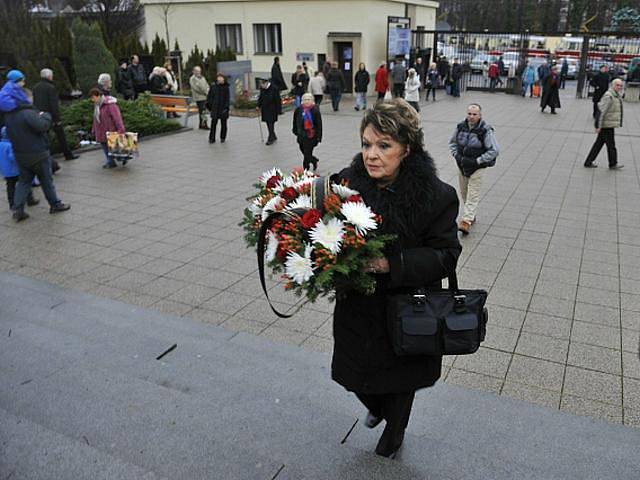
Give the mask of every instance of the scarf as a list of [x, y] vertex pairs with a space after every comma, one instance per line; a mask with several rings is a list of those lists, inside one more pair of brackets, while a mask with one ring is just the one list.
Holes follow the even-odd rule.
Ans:
[[94, 112], [93, 116], [96, 123], [101, 123], [100, 116], [100, 109], [102, 105], [103, 105], [105, 100], [105, 96], [103, 95], [102, 95], [99, 100], [94, 106]]
[[302, 117], [303, 119], [303, 126], [307, 136], [310, 139], [314, 137], [315, 133], [312, 115], [312, 107], [303, 107]]

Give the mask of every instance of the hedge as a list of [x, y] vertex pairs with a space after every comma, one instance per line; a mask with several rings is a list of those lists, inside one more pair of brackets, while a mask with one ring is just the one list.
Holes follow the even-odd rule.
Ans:
[[[168, 120], [164, 118], [159, 107], [151, 103], [149, 95], [142, 95], [134, 101], [125, 101], [119, 98], [118, 105], [122, 115], [126, 130], [138, 133], [140, 137], [177, 130], [181, 128], [181, 124], [174, 120]], [[81, 131], [90, 132], [92, 127], [94, 107], [90, 100], [77, 100], [66, 106], [61, 106], [61, 116], [65, 131], [65, 135], [70, 148], [77, 148], [79, 143], [77, 132]], [[54, 135], [50, 132], [51, 148], [52, 153], [59, 153], [61, 150]]]

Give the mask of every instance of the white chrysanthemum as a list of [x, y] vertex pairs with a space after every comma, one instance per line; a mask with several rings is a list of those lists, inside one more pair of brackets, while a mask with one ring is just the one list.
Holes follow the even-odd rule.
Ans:
[[299, 180], [293, 185], [293, 188], [298, 189], [306, 185], [309, 185], [313, 183], [313, 177], [304, 177]]
[[277, 193], [281, 193], [285, 188], [291, 187], [295, 184], [295, 180], [290, 176], [284, 176], [277, 184], [273, 189], [273, 191]]
[[273, 176], [282, 177], [282, 172], [276, 167], [273, 168], [263, 173], [261, 177], [260, 176], [259, 181], [262, 185], [266, 185], [267, 181]]
[[296, 283], [300, 285], [309, 280], [313, 275], [313, 270], [311, 258], [311, 253], [313, 249], [310, 245], [305, 245], [304, 257], [294, 252], [289, 252], [285, 264], [285, 273]]
[[307, 210], [312, 209], [312, 201], [310, 195], [300, 195], [293, 201], [287, 205], [286, 210], [302, 209]]
[[275, 211], [281, 210], [281, 206], [283, 199], [279, 196], [275, 196], [267, 202], [267, 204], [263, 207], [262, 212], [262, 218], [263, 222], [269, 215], [271, 213]]
[[343, 185], [336, 184], [332, 184], [332, 190], [339, 196], [344, 199], [345, 199], [353, 195], [359, 195], [359, 192], [355, 190], [349, 188]]
[[319, 221], [313, 229], [309, 233], [311, 239], [315, 242], [319, 243], [329, 250], [334, 254], [339, 253], [344, 233], [344, 225], [343, 221], [333, 218], [326, 223]]
[[278, 239], [276, 235], [272, 231], [268, 231], [267, 236], [266, 246], [265, 253], [265, 259], [266, 263], [270, 263], [275, 259], [277, 251], [278, 245]]
[[352, 224], [360, 235], [365, 235], [369, 231], [377, 228], [377, 224], [375, 220], [375, 215], [369, 207], [362, 202], [347, 202], [342, 205], [341, 210], [342, 215], [346, 218], [346, 222]]
[[256, 217], [260, 216], [262, 211], [262, 205], [263, 199], [262, 197], [258, 197], [253, 200], [249, 206], [249, 209], [252, 214]]

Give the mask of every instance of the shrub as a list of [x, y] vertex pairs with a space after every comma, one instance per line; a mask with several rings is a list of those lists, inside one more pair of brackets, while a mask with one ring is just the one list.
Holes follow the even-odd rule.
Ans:
[[77, 17], [72, 24], [73, 38], [73, 45], [76, 76], [80, 89], [85, 93], [96, 84], [98, 77], [101, 73], [109, 73], [113, 77], [115, 73], [117, 66], [115, 59], [112, 54], [105, 45], [100, 28], [97, 24], [88, 25], [84, 23]]
[[[131, 101], [118, 100], [118, 104], [127, 131], [136, 132], [141, 137], [178, 130], [182, 127], [178, 122], [163, 118], [161, 110], [156, 105], [152, 104], [148, 95], [141, 95], [137, 100]], [[90, 132], [92, 127], [94, 106], [89, 99], [72, 102], [69, 106], [61, 106], [61, 115], [67, 140], [71, 148], [75, 148], [78, 144], [77, 131]], [[53, 153], [58, 153], [60, 149], [54, 135], [50, 135], [52, 140], [51, 147]]]

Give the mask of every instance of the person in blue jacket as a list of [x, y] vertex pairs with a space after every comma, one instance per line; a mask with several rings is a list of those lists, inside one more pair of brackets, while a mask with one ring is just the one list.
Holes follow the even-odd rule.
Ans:
[[[19, 171], [13, 151], [12, 144], [8, 138], [6, 126], [0, 129], [0, 171], [5, 179], [8, 202], [11, 210], [14, 210], [14, 198], [16, 187], [19, 177]], [[32, 192], [30, 192], [27, 198], [27, 205], [32, 206], [36, 205], [40, 202], [34, 197]]]

